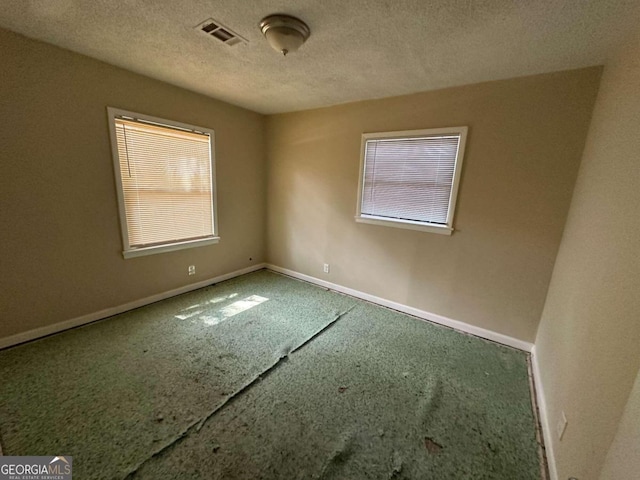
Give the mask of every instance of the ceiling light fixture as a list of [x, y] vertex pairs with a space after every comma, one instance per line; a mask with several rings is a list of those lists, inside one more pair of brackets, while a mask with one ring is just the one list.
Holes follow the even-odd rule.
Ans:
[[287, 15], [276, 14], [265, 17], [260, 23], [260, 29], [273, 49], [281, 53], [286, 56], [289, 53], [295, 52], [310, 36], [310, 29], [303, 21], [297, 18]]

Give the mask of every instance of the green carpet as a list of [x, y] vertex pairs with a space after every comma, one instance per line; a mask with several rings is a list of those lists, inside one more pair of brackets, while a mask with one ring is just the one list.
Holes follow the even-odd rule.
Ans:
[[5, 455], [73, 455], [74, 478], [125, 478], [158, 479], [186, 478], [253, 479], [540, 479], [540, 471], [525, 354], [267, 271], [260, 271], [142, 308], [90, 325], [0, 352], [0, 440]]

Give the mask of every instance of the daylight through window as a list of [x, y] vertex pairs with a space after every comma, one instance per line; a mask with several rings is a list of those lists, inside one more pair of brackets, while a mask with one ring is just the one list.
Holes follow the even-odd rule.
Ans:
[[450, 234], [453, 229], [452, 224], [467, 127], [458, 127], [449, 129], [363, 134], [361, 175], [357, 221]]
[[125, 257], [171, 250], [216, 242], [213, 143], [213, 132], [207, 130], [129, 113], [119, 113], [110, 108], [112, 135], [116, 152], [115, 165], [118, 184]]

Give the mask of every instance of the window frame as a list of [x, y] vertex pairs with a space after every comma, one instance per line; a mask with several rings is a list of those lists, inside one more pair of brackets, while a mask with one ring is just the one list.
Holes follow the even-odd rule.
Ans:
[[[125, 259], [216, 244], [219, 242], [217, 200], [215, 144], [215, 130], [143, 114], [112, 107], [107, 107], [108, 122], [118, 204], [120, 226], [123, 249], [122, 254]], [[209, 151], [212, 197], [212, 225], [213, 235], [210, 237], [192, 240], [178, 241], [143, 247], [130, 247], [124, 195], [124, 189], [122, 181], [115, 123], [116, 117], [123, 117], [150, 123], [155, 125], [203, 133], [209, 135]]]
[[[361, 145], [358, 192], [355, 222], [421, 231], [449, 235], [454, 231], [453, 223], [464, 156], [468, 127], [464, 126], [457, 127], [384, 132], [363, 133], [361, 139]], [[366, 145], [368, 140], [377, 139], [388, 139], [417, 138], [443, 135], [458, 135], [460, 139], [454, 169], [454, 173], [449, 202], [446, 224], [439, 224], [403, 219], [395, 219], [362, 213], [362, 205], [364, 185], [364, 178], [366, 163]]]

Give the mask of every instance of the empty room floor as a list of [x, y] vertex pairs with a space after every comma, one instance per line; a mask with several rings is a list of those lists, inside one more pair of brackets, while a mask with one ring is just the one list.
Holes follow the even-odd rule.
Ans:
[[335, 479], [340, 478], [403, 479], [540, 479], [542, 472], [525, 353], [427, 322], [268, 271], [262, 270], [27, 344], [0, 351], [0, 444], [5, 455], [72, 455], [75, 478]]

